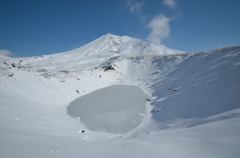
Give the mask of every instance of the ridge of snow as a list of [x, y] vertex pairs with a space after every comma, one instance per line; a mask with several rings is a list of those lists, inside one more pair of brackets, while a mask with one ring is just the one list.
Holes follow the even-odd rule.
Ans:
[[6, 56], [0, 55], [0, 62], [3, 62], [10, 59], [12, 58]]

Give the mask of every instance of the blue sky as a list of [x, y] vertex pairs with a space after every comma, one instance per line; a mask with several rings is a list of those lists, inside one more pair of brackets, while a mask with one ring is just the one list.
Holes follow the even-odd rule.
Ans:
[[0, 0], [0, 54], [8, 55], [18, 57], [41, 55], [58, 53], [74, 49], [84, 45], [99, 37], [108, 33], [120, 36], [125, 35], [138, 38], [141, 40], [163, 44], [170, 48], [190, 52], [195, 52], [211, 50], [217, 47], [224, 47], [230, 45], [240, 45], [240, 0], [84, 0]]

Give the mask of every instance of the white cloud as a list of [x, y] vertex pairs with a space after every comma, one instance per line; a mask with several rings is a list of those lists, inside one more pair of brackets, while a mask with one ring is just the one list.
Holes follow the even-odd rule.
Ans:
[[173, 0], [163, 0], [163, 3], [169, 7], [172, 8], [176, 7], [176, 2]]
[[130, 8], [131, 12], [139, 12], [141, 8], [143, 5], [144, 1], [142, 1], [140, 2], [135, 4], [131, 4], [131, 10]]
[[143, 0], [139, 2], [135, 2], [140, 0], [127, 0], [127, 4], [126, 2], [128, 8], [130, 8], [130, 12], [135, 14], [140, 18], [142, 23], [145, 25], [146, 25], [145, 21], [145, 17], [142, 13], [142, 11], [141, 11], [144, 4], [145, 3], [144, 0]]
[[9, 56], [14, 55], [10, 52], [12, 51], [6, 50], [0, 50], [0, 55], [7, 56]]
[[148, 37], [147, 40], [156, 45], [160, 45], [161, 44], [161, 40], [164, 38], [168, 37], [171, 31], [169, 23], [172, 20], [168, 18], [163, 15], [158, 15], [157, 17], [152, 20], [148, 26], [151, 27], [152, 31]]

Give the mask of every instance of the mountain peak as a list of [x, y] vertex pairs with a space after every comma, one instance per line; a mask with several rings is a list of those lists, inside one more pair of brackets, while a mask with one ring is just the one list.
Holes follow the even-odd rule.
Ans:
[[119, 36], [113, 35], [109, 33], [107, 34], [102, 36], [99, 38], [106, 40], [113, 40], [117, 38], [122, 38]]
[[124, 42], [125, 40], [125, 42], [133, 40], [141, 41], [139, 40], [138, 39], [127, 36], [119, 36], [108, 33], [108, 34], [101, 36], [100, 38], [112, 40]]
[[104, 36], [112, 37], [116, 37], [117, 36], [109, 33], [108, 33], [105, 35]]
[[120, 55], [131, 55], [129, 56], [136, 55], [161, 55], [172, 54], [183, 53], [183, 52], [170, 49], [163, 45], [157, 46], [141, 40], [127, 36], [117, 36], [109, 33], [105, 35], [103, 35], [97, 39], [85, 45], [70, 52], [78, 54], [80, 53], [83, 57], [96, 55], [99, 56], [108, 56], [110, 57], [117, 54]]

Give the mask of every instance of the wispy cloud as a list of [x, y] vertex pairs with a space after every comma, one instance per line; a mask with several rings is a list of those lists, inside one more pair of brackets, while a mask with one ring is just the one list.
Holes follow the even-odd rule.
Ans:
[[142, 23], [145, 25], [146, 25], [145, 20], [146, 20], [144, 15], [142, 13], [142, 7], [143, 7], [145, 2], [142, 0], [143, 1], [135, 0], [129, 0], [125, 1], [127, 2], [127, 7], [130, 8], [130, 12], [135, 14], [140, 18]]
[[6, 50], [0, 50], [0, 55], [6, 56], [10, 56], [14, 54], [10, 52], [12, 51]]
[[133, 12], [139, 12], [140, 11], [142, 6], [143, 6], [144, 2], [145, 1], [142, 1], [138, 3], [133, 4], [133, 3], [129, 1], [130, 7], [130, 11]]
[[147, 40], [156, 45], [160, 45], [163, 38], [167, 38], [169, 35], [171, 31], [169, 23], [172, 20], [166, 17], [166, 16], [161, 14], [161, 15], [156, 16], [150, 23], [148, 26], [152, 29], [152, 31], [148, 37], [147, 36]]
[[176, 6], [176, 2], [173, 0], [163, 0], [163, 3], [169, 7], [171, 8], [175, 8]]

